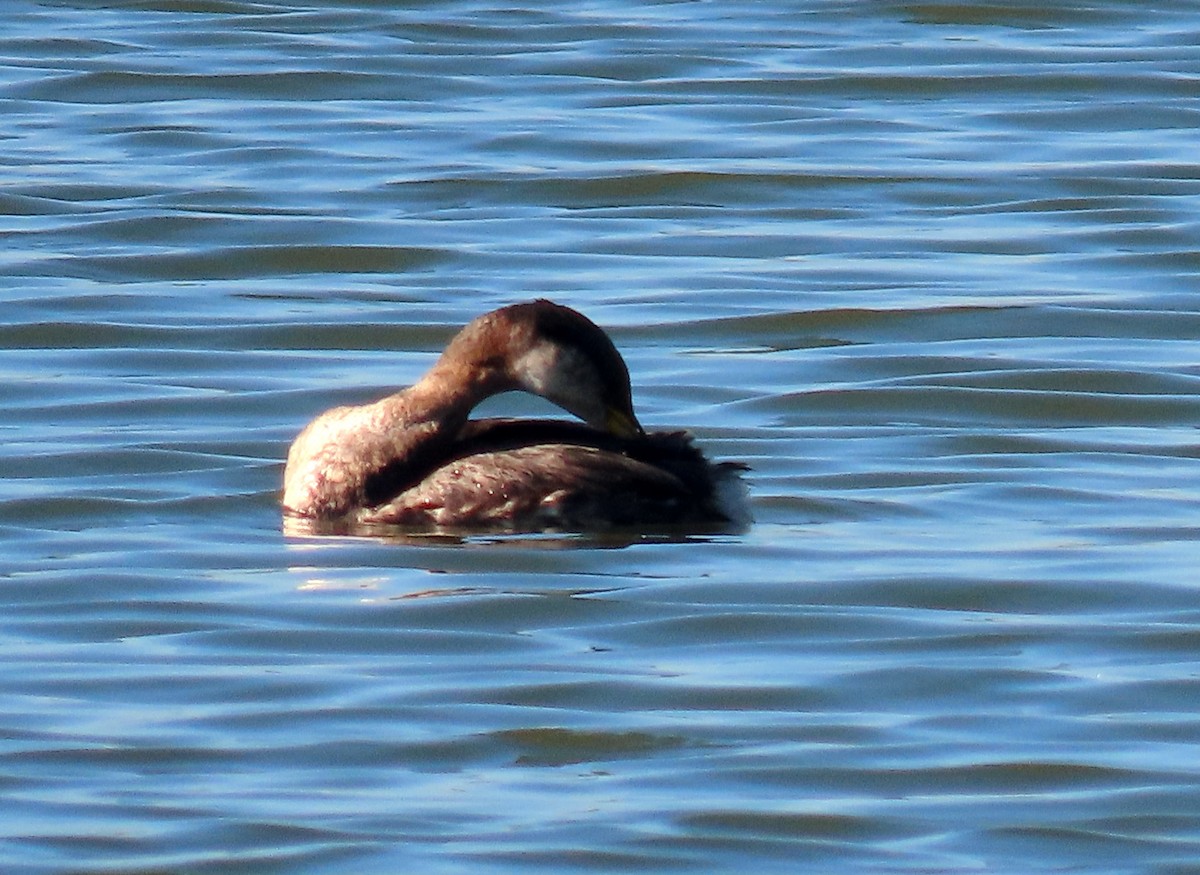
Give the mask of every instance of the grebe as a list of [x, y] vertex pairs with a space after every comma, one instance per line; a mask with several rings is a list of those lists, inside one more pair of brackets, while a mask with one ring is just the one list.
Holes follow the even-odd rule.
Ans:
[[[582, 314], [544, 299], [504, 307], [474, 319], [452, 339], [433, 367], [413, 386], [367, 405], [334, 408], [318, 416], [297, 436], [288, 453], [282, 502], [286, 514], [347, 532], [358, 526], [395, 526], [411, 530], [583, 531], [621, 527], [687, 527], [708, 530], [742, 529], [749, 522], [738, 463], [710, 463], [685, 432], [646, 433], [634, 415], [628, 368], [607, 334]], [[544, 397], [584, 422], [537, 419], [467, 419], [473, 408], [491, 395], [518, 389]]]

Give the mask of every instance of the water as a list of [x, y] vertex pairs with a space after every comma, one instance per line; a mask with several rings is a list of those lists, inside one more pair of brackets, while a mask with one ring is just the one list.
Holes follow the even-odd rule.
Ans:
[[[748, 871], [752, 872], [1200, 872], [1200, 597], [1195, 578], [1200, 511], [1198, 240], [1200, 39], [1194, 4], [662, 3], [508, 9], [471, 3], [160, 2], [8, 4], [0, 15], [0, 231], [3, 235], [0, 647], [0, 867], [6, 872], [193, 873]], [[756, 524], [747, 534], [685, 541], [562, 537], [420, 541], [283, 537], [276, 500], [286, 444], [315, 412], [411, 382], [459, 325], [491, 307], [539, 294], [576, 306], [610, 329], [632, 369], [639, 417], [652, 427], [689, 427], [714, 457], [747, 461]], [[543, 414], [538, 402], [507, 396], [489, 409]]]

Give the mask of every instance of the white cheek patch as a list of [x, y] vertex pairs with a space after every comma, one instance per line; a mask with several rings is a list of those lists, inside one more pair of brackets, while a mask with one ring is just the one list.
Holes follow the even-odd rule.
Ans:
[[549, 344], [539, 343], [524, 354], [514, 363], [514, 371], [518, 378], [528, 390], [544, 397], [552, 393], [555, 383], [561, 380], [561, 375], [556, 374], [560, 367], [560, 357], [556, 348]]
[[514, 362], [514, 372], [523, 388], [545, 398], [575, 416], [599, 428], [603, 428], [605, 410], [599, 400], [599, 393], [595, 383], [595, 376], [587, 362], [575, 351], [546, 342], [535, 345]]

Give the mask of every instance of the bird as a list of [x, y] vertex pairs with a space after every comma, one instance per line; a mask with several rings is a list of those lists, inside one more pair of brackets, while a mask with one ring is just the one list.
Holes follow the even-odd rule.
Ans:
[[[292, 442], [286, 460], [281, 502], [286, 519], [307, 521], [314, 530], [345, 532], [382, 526], [417, 532], [575, 532], [672, 527], [709, 531], [742, 530], [750, 522], [740, 462], [710, 462], [685, 431], [646, 432], [634, 413], [628, 366], [605, 331], [577, 310], [543, 299], [507, 305], [474, 319], [452, 338], [433, 366], [414, 385], [369, 404], [336, 407], [317, 416]], [[522, 391], [543, 397], [579, 420], [469, 417], [484, 399], [508, 391]]]

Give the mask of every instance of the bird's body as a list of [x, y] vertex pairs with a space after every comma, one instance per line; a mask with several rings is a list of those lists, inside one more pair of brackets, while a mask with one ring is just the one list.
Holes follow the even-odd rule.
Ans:
[[[645, 433], [634, 416], [627, 368], [606, 334], [582, 315], [546, 300], [494, 310], [469, 324], [452, 341], [432, 369], [412, 387], [368, 405], [331, 409], [310, 423], [292, 444], [285, 472], [283, 504], [288, 515], [348, 527], [389, 525], [411, 530], [579, 531], [623, 527], [680, 526], [726, 529], [746, 523], [745, 509], [728, 495], [740, 492], [739, 464], [711, 464], [684, 433]], [[583, 419], [585, 423], [539, 419], [468, 419], [471, 410], [488, 396], [515, 389], [541, 395]]]

